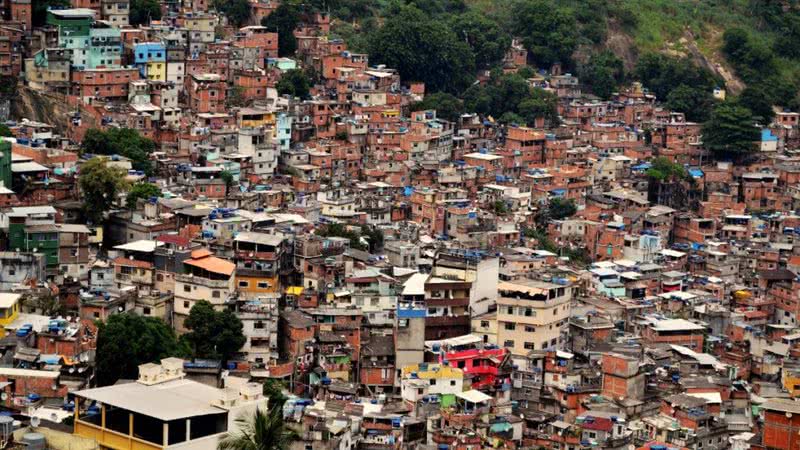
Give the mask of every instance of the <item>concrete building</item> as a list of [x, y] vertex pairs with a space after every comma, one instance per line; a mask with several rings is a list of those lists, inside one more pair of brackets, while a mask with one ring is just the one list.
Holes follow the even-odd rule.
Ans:
[[527, 280], [516, 282], [502, 282], [498, 285], [497, 314], [497, 340], [499, 345], [509, 349], [515, 357], [523, 357], [532, 350], [553, 349], [563, 348], [571, 308], [572, 288], [566, 285]]
[[[183, 372], [183, 360], [176, 358], [166, 358], [159, 364], [150, 363], [139, 366], [139, 377], [137, 381], [75, 392], [75, 410], [74, 433], [79, 436], [93, 439], [102, 447], [135, 450], [177, 449], [204, 450], [214, 449], [226, 432], [237, 430], [236, 418], [252, 416], [257, 409], [267, 410], [269, 400], [262, 396], [262, 385], [255, 383], [248, 383], [231, 378], [227, 378], [228, 386], [218, 389], [198, 382], [187, 380]], [[100, 405], [99, 410], [89, 407], [95, 402]]]

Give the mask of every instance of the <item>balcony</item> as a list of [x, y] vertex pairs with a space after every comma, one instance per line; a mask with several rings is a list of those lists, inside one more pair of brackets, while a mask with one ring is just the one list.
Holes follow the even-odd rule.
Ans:
[[448, 326], [452, 327], [459, 326], [470, 326], [470, 317], [465, 315], [461, 315], [459, 316], [438, 316], [430, 317], [430, 316], [426, 318], [426, 326], [433, 327], [443, 327]]
[[223, 289], [230, 287], [230, 280], [214, 280], [202, 277], [182, 274], [183, 275], [176, 275], [175, 281], [182, 283], [208, 287], [210, 288]]

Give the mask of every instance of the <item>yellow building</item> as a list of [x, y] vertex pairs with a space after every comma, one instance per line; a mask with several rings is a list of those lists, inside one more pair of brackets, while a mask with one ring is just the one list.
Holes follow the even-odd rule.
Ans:
[[272, 127], [273, 129], [276, 122], [276, 113], [260, 108], [241, 108], [238, 113], [239, 126], [243, 128], [249, 128]]
[[147, 79], [155, 81], [167, 81], [167, 63], [163, 61], [152, 61], [147, 63]]
[[265, 294], [280, 293], [279, 272], [280, 263], [283, 253], [284, 236], [277, 233], [239, 232], [234, 239], [234, 247], [236, 263], [236, 287], [243, 298], [255, 298]]
[[485, 344], [487, 343], [497, 345], [497, 317], [496, 312], [492, 312], [473, 317], [471, 320], [471, 333], [481, 338]]
[[461, 369], [449, 366], [438, 364], [424, 363], [402, 367], [401, 394], [403, 399], [412, 403], [416, 403], [427, 396], [437, 396], [442, 407], [448, 407], [455, 403], [455, 395], [470, 389], [469, 379], [465, 380], [464, 373]]
[[502, 282], [498, 283], [497, 316], [497, 339], [498, 345], [505, 347], [515, 356], [524, 357], [532, 350], [557, 349], [562, 348], [570, 314], [571, 286], [528, 280], [517, 282]]
[[11, 324], [19, 316], [19, 302], [21, 295], [13, 293], [0, 293], [0, 337], [5, 337], [6, 333], [5, 327]]

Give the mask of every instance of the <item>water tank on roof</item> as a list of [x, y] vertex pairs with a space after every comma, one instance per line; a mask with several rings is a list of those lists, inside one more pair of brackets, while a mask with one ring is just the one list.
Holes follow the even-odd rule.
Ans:
[[22, 438], [22, 443], [26, 445], [28, 450], [44, 450], [46, 447], [46, 441], [44, 435], [40, 433], [25, 433]]

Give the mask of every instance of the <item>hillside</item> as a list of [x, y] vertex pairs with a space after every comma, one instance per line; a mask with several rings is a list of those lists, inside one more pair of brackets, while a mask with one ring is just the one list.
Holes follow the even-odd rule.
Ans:
[[[607, 49], [621, 61], [626, 76], [617, 77], [617, 82], [630, 81], [635, 77], [636, 64], [643, 55], [657, 53], [681, 58], [686, 57], [699, 67], [712, 73], [721, 85], [723, 80], [729, 92], [737, 95], [749, 82], [779, 85], [769, 97], [789, 107], [797, 106], [797, 89], [800, 73], [800, 10], [797, 0], [450, 0], [387, 0], [376, 2], [361, 0], [331, 0], [323, 3], [333, 15], [334, 36], [343, 37], [355, 51], [369, 51], [372, 61], [394, 63], [399, 59], [393, 48], [381, 48], [380, 29], [409, 6], [420, 10], [426, 18], [451, 27], [455, 37], [464, 39], [476, 54], [475, 68], [490, 68], [498, 64], [497, 54], [485, 54], [486, 42], [495, 39], [508, 43], [510, 37], [521, 38], [528, 49], [531, 63], [542, 69], [557, 60], [576, 73], [584, 73], [594, 57]], [[725, 32], [742, 32], [747, 40], [738, 56], [725, 51]], [[449, 92], [460, 96], [452, 84]], [[484, 33], [480, 38], [467, 32]], [[593, 81], [588, 77], [583, 77], [590, 86]]]

